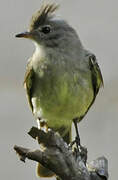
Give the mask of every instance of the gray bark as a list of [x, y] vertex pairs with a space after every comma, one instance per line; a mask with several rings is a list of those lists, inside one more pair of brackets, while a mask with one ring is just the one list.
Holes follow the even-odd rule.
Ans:
[[20, 160], [24, 161], [24, 163], [26, 158], [27, 158], [31, 160], [39, 162], [44, 166], [52, 171], [56, 174], [58, 178], [56, 179], [67, 180], [107, 180], [108, 178], [108, 162], [106, 158], [104, 157], [100, 157], [90, 163], [86, 163], [87, 157], [87, 149], [83, 147], [82, 149], [81, 147], [81, 151], [76, 148], [73, 149], [67, 145], [59, 135], [59, 134], [52, 131], [51, 130], [47, 132], [47, 133], [35, 127], [32, 127], [28, 134], [34, 139], [38, 139], [39, 144], [43, 144], [44, 148], [45, 147], [43, 151], [40, 150], [40, 148], [37, 150], [32, 150], [22, 147], [16, 146], [15, 144], [14, 148], [17, 153], [19, 156]]

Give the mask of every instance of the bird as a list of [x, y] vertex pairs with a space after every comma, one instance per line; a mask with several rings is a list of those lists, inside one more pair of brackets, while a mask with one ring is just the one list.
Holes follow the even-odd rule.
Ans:
[[[24, 84], [26, 91], [27, 96], [30, 107], [33, 114], [38, 123], [38, 127], [40, 128], [44, 126], [44, 130], [48, 128], [58, 132], [68, 145], [71, 141], [71, 131], [72, 123], [74, 123], [78, 139], [78, 144], [80, 145], [79, 133], [78, 132], [77, 125], [84, 117], [94, 102], [100, 88], [103, 84], [103, 78], [97, 60], [96, 56], [91, 52], [85, 49], [75, 29], [65, 20], [59, 16], [54, 13], [58, 9], [59, 5], [54, 3], [48, 3], [42, 5], [40, 9], [35, 13], [33, 15], [30, 22], [28, 31], [20, 33], [15, 36], [18, 38], [26, 38], [32, 40], [35, 46], [35, 50], [32, 56], [28, 61], [24, 80]], [[55, 174], [38, 163], [37, 172], [40, 177], [50, 177]]]

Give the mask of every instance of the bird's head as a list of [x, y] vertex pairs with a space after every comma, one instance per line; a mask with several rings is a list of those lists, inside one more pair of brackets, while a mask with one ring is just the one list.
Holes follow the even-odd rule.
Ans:
[[30, 39], [34, 41], [39, 45], [51, 48], [61, 47], [62, 49], [66, 47], [70, 44], [72, 44], [78, 40], [78, 37], [75, 31], [66, 21], [59, 18], [54, 14], [55, 11], [58, 7], [58, 5], [54, 4], [46, 4], [48, 5], [43, 5], [38, 12], [35, 13], [32, 17], [28, 31], [24, 33], [17, 34], [16, 37], [23, 38], [21, 37]]

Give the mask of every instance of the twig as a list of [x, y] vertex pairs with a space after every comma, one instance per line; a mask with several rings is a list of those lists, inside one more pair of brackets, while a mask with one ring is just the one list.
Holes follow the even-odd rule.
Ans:
[[68, 147], [68, 146], [58, 134], [52, 131], [48, 131], [47, 133], [35, 127], [32, 127], [30, 131], [28, 133], [32, 138], [37, 139], [38, 139], [39, 143], [43, 144], [44, 148], [45, 147], [44, 151], [39, 150], [35, 150], [33, 151], [29, 149], [21, 147], [15, 145], [14, 147], [15, 151], [19, 154], [20, 160], [22, 160], [24, 163], [26, 158], [30, 159], [34, 161], [39, 162], [45, 167], [49, 169], [55, 173], [60, 179], [65, 180], [107, 180], [108, 178], [108, 163], [106, 158], [104, 157], [99, 158], [86, 166], [85, 160], [87, 156], [86, 152], [87, 152], [85, 148], [82, 149], [79, 153], [75, 147], [74, 151], [72, 151], [72, 149]]

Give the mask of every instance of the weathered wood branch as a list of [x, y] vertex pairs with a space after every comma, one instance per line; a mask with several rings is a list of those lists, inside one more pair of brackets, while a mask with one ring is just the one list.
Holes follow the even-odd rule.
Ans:
[[80, 153], [76, 148], [73, 151], [63, 140], [59, 135], [59, 134], [52, 131], [48, 131], [47, 133], [35, 127], [32, 127], [28, 134], [34, 139], [38, 139], [39, 143], [44, 145], [43, 146], [45, 147], [43, 151], [40, 150], [40, 149], [32, 151], [32, 150], [25, 148], [17, 146], [14, 146], [15, 151], [18, 153], [20, 160], [25, 161], [26, 158], [39, 162], [44, 166], [54, 172], [60, 179], [65, 180], [107, 180], [108, 178], [108, 163], [106, 158], [105, 157], [101, 157], [93, 161], [89, 164], [86, 163], [87, 156], [87, 152], [86, 148], [82, 148]]

